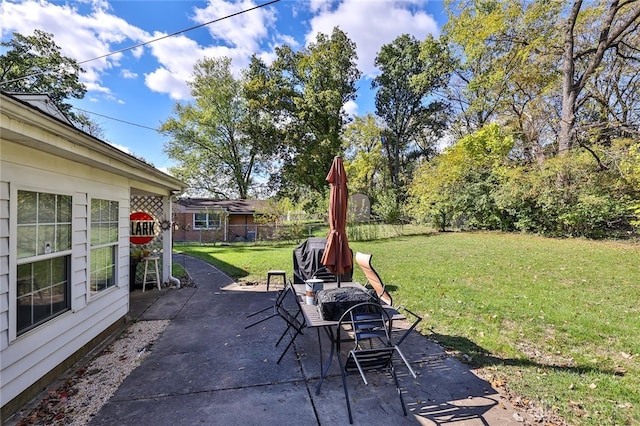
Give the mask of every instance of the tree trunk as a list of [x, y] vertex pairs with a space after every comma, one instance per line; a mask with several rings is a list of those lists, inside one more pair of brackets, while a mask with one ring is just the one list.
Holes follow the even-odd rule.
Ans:
[[575, 109], [577, 93], [577, 88], [574, 79], [575, 70], [574, 55], [574, 31], [576, 20], [582, 4], [581, 0], [575, 2], [567, 19], [565, 26], [562, 65], [562, 106], [560, 128], [558, 138], [558, 151], [559, 155], [564, 155], [571, 149], [575, 119]]
[[[637, 7], [637, 0], [611, 1], [600, 25], [600, 33], [596, 46], [584, 46], [576, 53], [574, 42], [574, 34], [575, 26], [582, 4], [582, 0], [575, 0], [566, 22], [563, 49], [562, 78], [562, 107], [560, 129], [558, 139], [558, 145], [559, 155], [564, 155], [572, 148], [572, 144], [575, 133], [575, 115], [580, 103], [578, 97], [589, 80], [593, 78], [602, 62], [605, 52], [637, 28], [636, 20], [640, 17], [640, 7]], [[590, 57], [581, 75], [576, 75], [575, 60], [579, 57]]]

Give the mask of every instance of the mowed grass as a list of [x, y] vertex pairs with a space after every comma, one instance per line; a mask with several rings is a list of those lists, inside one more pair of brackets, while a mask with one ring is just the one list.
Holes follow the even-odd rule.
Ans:
[[[550, 239], [527, 235], [492, 233], [434, 233], [426, 235], [399, 237], [362, 243], [350, 243], [352, 250], [373, 253], [373, 264], [387, 285], [396, 302], [425, 315], [419, 331], [455, 352], [495, 386], [515, 396], [517, 404], [553, 411], [569, 423], [577, 425], [617, 425], [640, 424], [640, 248], [638, 244], [567, 239]], [[180, 251], [200, 257], [213, 263], [235, 278], [250, 281], [265, 281], [267, 269], [283, 269], [291, 274], [293, 245], [255, 246], [234, 246], [180, 246]], [[362, 272], [355, 268], [354, 280], [364, 282]]]

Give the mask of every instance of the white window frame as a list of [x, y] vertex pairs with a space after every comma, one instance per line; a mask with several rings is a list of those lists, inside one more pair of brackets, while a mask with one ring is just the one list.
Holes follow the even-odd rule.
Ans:
[[[11, 244], [14, 248], [15, 258], [11, 272], [15, 274], [15, 292], [11, 297], [12, 311], [15, 315], [10, 333], [11, 339], [25, 334], [35, 329], [72, 309], [72, 269], [71, 265], [73, 242], [73, 208], [74, 202], [71, 194], [53, 190], [25, 188], [18, 188], [11, 193], [16, 206], [11, 215], [16, 237]], [[33, 321], [34, 309], [34, 297], [40, 292], [39, 298], [50, 297], [50, 310], [56, 305], [54, 298], [56, 294], [53, 289], [63, 286], [64, 303], [62, 308], [37, 321]], [[21, 289], [18, 282], [21, 278], [17, 270], [30, 264], [32, 268], [38, 263], [42, 266], [42, 262], [50, 262], [50, 270], [39, 269], [47, 274], [46, 278], [49, 282], [36, 289], [33, 285], [36, 285], [37, 271], [32, 269], [29, 278], [31, 289], [20, 294]], [[36, 193], [35, 219], [25, 223], [19, 223], [18, 208], [20, 193]], [[19, 228], [35, 227], [34, 234], [34, 253], [20, 256], [19, 248], [20, 232]], [[18, 319], [19, 305], [18, 300], [27, 296], [31, 298], [31, 324], [18, 330], [19, 323]], [[54, 217], [52, 221], [41, 221], [40, 214], [40, 199], [41, 195], [53, 195], [55, 200]], [[58, 197], [69, 197], [68, 220], [61, 221], [58, 215]], [[56, 277], [54, 268], [56, 259], [63, 259], [64, 279], [59, 280], [60, 276]], [[63, 248], [59, 247], [60, 237], [64, 237], [58, 233], [63, 231], [63, 226], [69, 228], [67, 233], [68, 243]], [[44, 227], [53, 228], [52, 235], [41, 240], [42, 234], [47, 231]], [[28, 232], [24, 237], [29, 238]], [[49, 290], [48, 296], [45, 290]]]
[[[223, 211], [216, 211], [212, 212], [197, 212], [193, 213], [193, 230], [217, 230], [222, 228], [222, 223]], [[201, 226], [197, 225], [196, 215], [206, 215], [206, 226]], [[203, 222], [201, 219], [197, 222]]]
[[[88, 279], [87, 284], [90, 297], [110, 289], [117, 287], [117, 278], [119, 251], [119, 211], [120, 205], [119, 201], [102, 198], [94, 197], [89, 200], [89, 228]], [[95, 217], [94, 206], [94, 202], [96, 202], [108, 204], [108, 217]], [[100, 260], [99, 251], [106, 251], [111, 253], [112, 258], [110, 264], [99, 264]], [[96, 282], [100, 275], [103, 275], [101, 279], [106, 279], [107, 267], [109, 270], [111, 278], [107, 279], [106, 286], [102, 287], [97, 287]], [[96, 224], [107, 224], [107, 239], [101, 233], [104, 229], [97, 229]]]

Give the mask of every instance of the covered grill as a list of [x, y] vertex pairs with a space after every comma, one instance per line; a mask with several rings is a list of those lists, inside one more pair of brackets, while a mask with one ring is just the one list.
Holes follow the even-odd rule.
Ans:
[[[293, 250], [293, 270], [294, 284], [304, 284], [306, 280], [316, 277], [325, 281], [336, 281], [335, 275], [331, 273], [322, 265], [321, 260], [326, 244], [326, 238], [314, 237], [310, 237]], [[352, 280], [352, 270], [340, 276], [341, 281], [347, 282]]]

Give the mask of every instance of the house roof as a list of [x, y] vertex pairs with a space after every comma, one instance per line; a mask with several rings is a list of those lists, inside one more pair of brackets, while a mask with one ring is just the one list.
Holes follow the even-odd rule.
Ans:
[[5, 92], [5, 93], [31, 105], [37, 108], [43, 112], [69, 125], [74, 125], [51, 99], [48, 94], [14, 92]]
[[26, 146], [99, 169], [124, 176], [135, 182], [141, 191], [151, 191], [155, 188], [161, 187], [168, 192], [182, 192], [188, 187], [185, 183], [157, 169], [151, 165], [93, 136], [74, 127], [64, 118], [50, 110], [51, 104], [46, 102], [47, 95], [22, 96], [0, 91], [1, 116], [0, 131], [4, 140]]
[[185, 209], [194, 210], [215, 209], [227, 211], [230, 214], [253, 214], [258, 210], [265, 208], [267, 204], [267, 202], [263, 200], [250, 200], [246, 199], [230, 200], [226, 200], [203, 198], [179, 198], [175, 203], [182, 205]]

